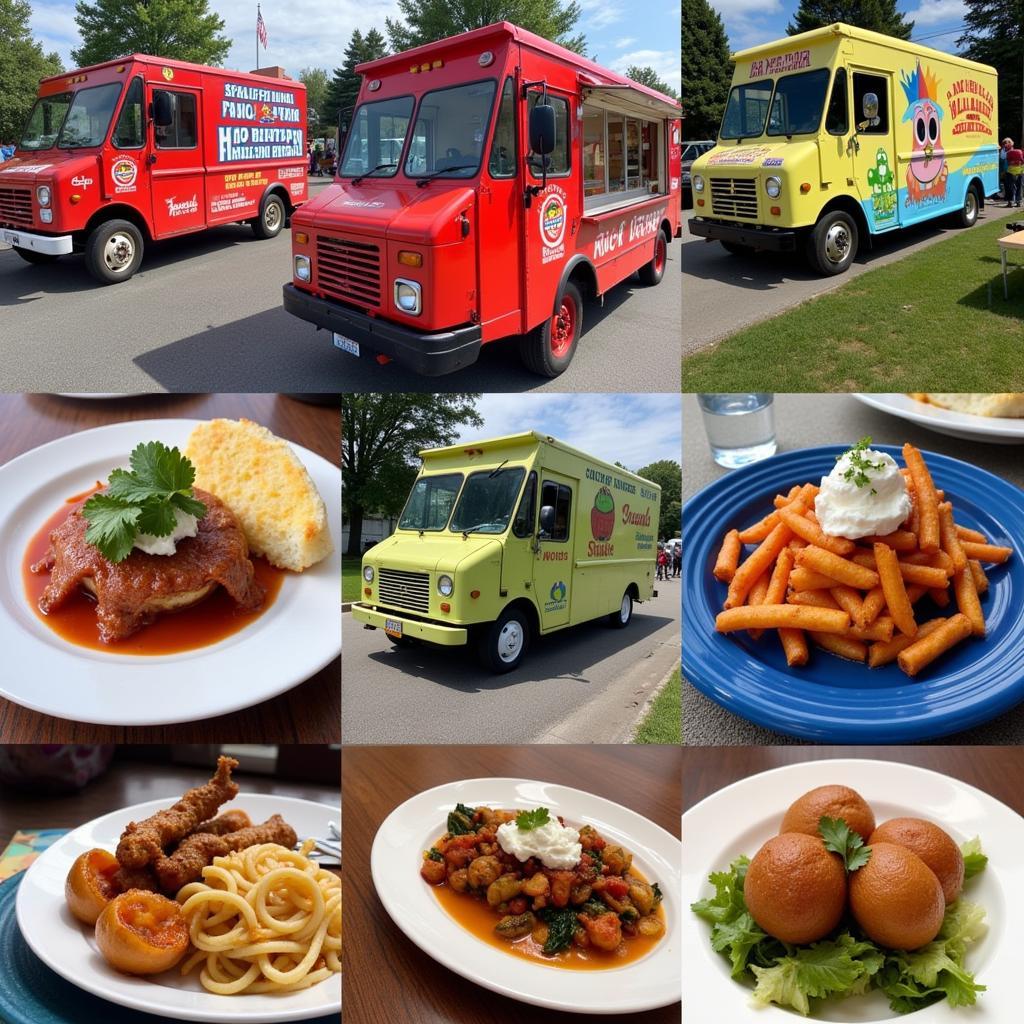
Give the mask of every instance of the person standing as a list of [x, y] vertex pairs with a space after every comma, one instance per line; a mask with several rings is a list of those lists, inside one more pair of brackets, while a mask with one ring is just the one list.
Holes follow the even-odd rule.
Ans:
[[1003, 191], [1003, 198], [1009, 206], [1011, 199], [1011, 186], [1007, 170], [1007, 154], [1012, 145], [1012, 140], [1008, 138], [1003, 139], [998, 152], [998, 167], [999, 181]]
[[672, 576], [677, 579], [681, 574], [681, 567], [682, 547], [681, 543], [677, 541], [673, 546], [672, 557]]
[[1022, 186], [1024, 186], [1024, 151], [1013, 144], [1011, 139], [1011, 147], [1007, 152], [1007, 172], [1012, 185], [1011, 192], [1011, 197], [1007, 204], [1016, 207], [1021, 207], [1022, 197]]

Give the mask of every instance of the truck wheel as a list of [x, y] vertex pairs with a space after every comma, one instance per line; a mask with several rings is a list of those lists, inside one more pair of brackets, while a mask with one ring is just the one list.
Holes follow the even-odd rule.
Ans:
[[858, 247], [858, 232], [856, 223], [850, 215], [841, 210], [835, 210], [822, 217], [808, 237], [807, 244], [807, 257], [813, 269], [824, 276], [834, 276], [845, 272], [852, 262]]
[[631, 622], [633, 611], [633, 600], [630, 591], [627, 590], [623, 595], [619, 609], [608, 616], [608, 621], [609, 625], [615, 628], [624, 628]]
[[667, 240], [663, 231], [659, 230], [655, 242], [654, 253], [651, 261], [643, 266], [639, 272], [639, 277], [642, 284], [646, 286], [655, 286], [663, 279], [667, 261]]
[[250, 221], [256, 238], [265, 239], [276, 237], [284, 226], [286, 215], [284, 204], [280, 197], [276, 195], [270, 195], [265, 197], [262, 203], [259, 216]]
[[955, 216], [957, 225], [964, 228], [972, 227], [978, 220], [980, 209], [980, 202], [976, 187], [973, 183], [966, 192], [963, 206]]
[[528, 647], [530, 636], [529, 624], [524, 613], [516, 608], [509, 608], [493, 623], [483, 628], [479, 639], [478, 654], [483, 665], [492, 672], [502, 674], [513, 670], [519, 665]]
[[583, 322], [583, 306], [581, 293], [575, 284], [568, 282], [558, 300], [555, 313], [520, 340], [520, 352], [522, 360], [532, 372], [551, 378], [557, 377], [567, 369], [575, 353]]
[[28, 249], [13, 247], [15, 252], [25, 261], [30, 264], [37, 265], [43, 265], [55, 262], [60, 256]]
[[748, 257], [753, 255], [755, 251], [752, 247], [737, 243], [721, 240], [720, 243], [727, 253], [734, 256], [741, 256]]
[[114, 220], [97, 225], [89, 235], [85, 247], [85, 260], [87, 268], [94, 278], [103, 284], [119, 283], [132, 277], [141, 264], [144, 245], [143, 236], [135, 225], [125, 220]]

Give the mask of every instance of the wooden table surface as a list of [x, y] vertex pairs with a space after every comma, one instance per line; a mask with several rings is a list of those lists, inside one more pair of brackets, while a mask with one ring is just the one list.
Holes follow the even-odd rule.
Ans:
[[[533, 1024], [569, 1024], [583, 1019], [578, 1015], [545, 1010], [503, 997], [468, 982], [435, 962], [405, 937], [383, 909], [370, 878], [370, 850], [378, 827], [395, 807], [417, 793], [448, 782], [488, 776], [533, 778], [584, 790], [631, 807], [678, 837], [680, 828], [679, 785], [682, 751], [672, 747], [588, 746], [502, 747], [493, 746], [409, 747], [348, 747], [343, 750], [343, 793], [345, 905], [344, 1002], [346, 1019], [364, 1024], [500, 1024], [527, 1020]], [[681, 1009], [679, 1004], [643, 1014], [650, 1024], [679, 1024]], [[601, 1017], [608, 1022], [639, 1020], [635, 1015]]]
[[[76, 400], [47, 395], [0, 394], [0, 466], [41, 444], [78, 431], [121, 421], [156, 418], [249, 418], [340, 466], [340, 406], [311, 405], [286, 396], [270, 394], [150, 395], [111, 400]], [[155, 727], [109, 727], [68, 721], [34, 712], [0, 698], [0, 741], [18, 743], [99, 742], [340, 742], [340, 657], [302, 684], [273, 699], [231, 714], [203, 721]], [[331, 524], [336, 544], [340, 542], [340, 524]]]
[[997, 239], [999, 246], [1005, 249], [1024, 249], [1024, 231], [1018, 231], [1009, 235], [1003, 236]]

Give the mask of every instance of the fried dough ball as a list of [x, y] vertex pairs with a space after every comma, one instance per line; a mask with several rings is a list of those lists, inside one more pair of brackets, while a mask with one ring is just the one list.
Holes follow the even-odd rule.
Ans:
[[869, 841], [871, 845], [877, 842], [893, 843], [911, 850], [936, 874], [942, 887], [946, 905], [954, 902], [959, 896], [963, 886], [965, 867], [961, 851], [953, 839], [939, 826], [925, 819], [906, 817], [889, 820], [876, 828]]
[[875, 817], [866, 801], [852, 788], [839, 785], [826, 785], [807, 792], [791, 805], [784, 816], [779, 832], [784, 833], [798, 832], [819, 837], [819, 822], [822, 817], [845, 820], [850, 829], [858, 833], [867, 842], [875, 828]]

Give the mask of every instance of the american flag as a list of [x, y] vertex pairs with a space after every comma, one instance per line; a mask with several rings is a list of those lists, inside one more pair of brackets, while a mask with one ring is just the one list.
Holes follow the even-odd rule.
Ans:
[[259, 42], [261, 42], [265, 50], [268, 46], [268, 38], [266, 26], [261, 13], [258, 8], [257, 29], [257, 34]]

